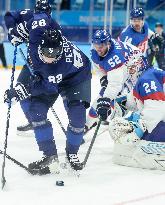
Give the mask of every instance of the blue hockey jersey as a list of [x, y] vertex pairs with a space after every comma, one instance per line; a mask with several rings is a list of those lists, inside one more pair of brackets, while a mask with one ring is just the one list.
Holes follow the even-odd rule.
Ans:
[[149, 29], [147, 24], [145, 22], [142, 30], [142, 32], [138, 32], [133, 29], [131, 25], [127, 26], [122, 32], [119, 37], [119, 40], [123, 42], [127, 42], [132, 44], [133, 45], [137, 47], [141, 50], [142, 53], [145, 53], [147, 48], [148, 42], [148, 35], [149, 35], [148, 31]]
[[54, 20], [51, 17], [51, 16], [45, 13], [34, 13], [32, 18], [28, 21], [27, 26], [28, 29], [30, 34], [29, 41], [29, 43], [36, 43], [41, 41], [41, 38], [46, 29], [56, 29], [61, 30], [61, 28], [59, 24]]
[[94, 63], [98, 65], [99, 65], [99, 67], [105, 74], [110, 71], [114, 69], [116, 69], [122, 66], [126, 61], [126, 57], [132, 52], [133, 48], [130, 44], [125, 44], [122, 42], [112, 39], [111, 46], [108, 52], [105, 57], [101, 57], [98, 55], [96, 50], [94, 49], [91, 50], [91, 58]]
[[30, 39], [31, 43], [33, 43], [40, 40], [40, 37], [47, 28], [52, 27], [50, 28], [55, 28], [59, 30], [61, 30], [61, 28], [57, 22], [51, 18], [51, 16], [45, 13], [34, 13], [33, 10], [27, 9], [23, 10], [22, 10], [7, 12], [6, 13], [4, 17], [6, 26], [9, 31], [10, 28], [14, 28], [14, 32], [17, 37], [19, 37], [20, 36], [23, 40], [27, 42], [27, 39], [29, 42], [29, 33], [30, 35]]
[[15, 29], [14, 30], [14, 32], [17, 37], [21, 37], [24, 41], [27, 41], [29, 36], [29, 31], [27, 27], [27, 23], [33, 16], [33, 10], [27, 9], [23, 10], [20, 10], [16, 11], [6, 12], [5, 16], [4, 17], [6, 26], [8, 30], [11, 28]]
[[164, 90], [165, 78], [165, 71], [151, 67], [141, 75], [136, 84], [133, 92], [134, 96], [143, 103], [144, 103], [145, 100], [149, 99], [154, 100], [158, 100], [165, 101], [165, 94]]
[[32, 66], [34, 66], [36, 57], [38, 54], [38, 47], [42, 40], [43, 33], [48, 29], [57, 29], [61, 31], [61, 27], [60, 26], [56, 21], [51, 18], [51, 16], [45, 13], [40, 13], [35, 14], [35, 12], [33, 16], [29, 21], [28, 20], [27, 27], [29, 31], [29, 39], [28, 56], [30, 57], [32, 64]]
[[84, 81], [91, 79], [91, 65], [90, 61], [86, 55], [81, 51], [73, 44], [64, 37], [63, 38], [63, 52], [61, 58], [56, 63], [48, 64], [45, 63], [40, 59], [39, 55], [35, 55], [34, 61], [33, 63], [34, 67], [33, 68], [35, 72], [36, 73], [40, 76], [42, 80], [39, 82], [35, 83], [31, 85], [31, 89], [30, 91], [32, 95], [61, 93], [64, 90], [74, 86]]

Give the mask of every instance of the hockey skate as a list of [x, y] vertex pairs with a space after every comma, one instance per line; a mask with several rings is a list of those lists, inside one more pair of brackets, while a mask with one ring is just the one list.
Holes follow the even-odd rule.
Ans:
[[26, 125], [19, 126], [17, 127], [17, 131], [26, 131], [33, 130], [32, 124], [31, 123], [27, 123]]
[[78, 157], [77, 154], [74, 154], [66, 153], [66, 159], [70, 166], [74, 171], [79, 171], [83, 169], [83, 164], [80, 162]]
[[60, 173], [59, 168], [59, 161], [57, 155], [53, 155], [51, 156], [44, 156], [41, 160], [30, 163], [28, 166], [29, 169], [40, 175], [44, 175], [52, 173], [57, 174], [59, 174]]
[[32, 124], [30, 123], [20, 126], [17, 127], [17, 134], [18, 136], [22, 136], [26, 137], [27, 135], [27, 137], [31, 136], [34, 137], [34, 133]]

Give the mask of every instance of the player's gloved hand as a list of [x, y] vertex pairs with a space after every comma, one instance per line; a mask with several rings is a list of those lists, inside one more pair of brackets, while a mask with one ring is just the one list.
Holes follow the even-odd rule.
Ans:
[[16, 28], [17, 31], [20, 36], [27, 42], [29, 41], [29, 32], [27, 28], [26, 29], [26, 24], [24, 23], [19, 23]]
[[23, 44], [23, 38], [20, 36], [18, 34], [15, 28], [10, 28], [9, 31], [8, 35], [8, 39], [11, 43], [13, 46], [17, 46], [21, 44], [22, 42]]
[[20, 101], [30, 96], [30, 95], [27, 91], [23, 84], [19, 83], [17, 83], [17, 85], [13, 88], [9, 90], [9, 89], [5, 91], [4, 98], [4, 103], [8, 103], [9, 105], [10, 101], [11, 101], [12, 104], [16, 102]]
[[102, 97], [104, 98], [99, 98], [97, 101], [97, 106], [96, 111], [98, 115], [102, 121], [105, 121], [110, 114], [111, 112], [111, 102], [110, 98]]
[[100, 79], [100, 84], [102, 88], [106, 88], [108, 84], [107, 76], [106, 75], [104, 76]]

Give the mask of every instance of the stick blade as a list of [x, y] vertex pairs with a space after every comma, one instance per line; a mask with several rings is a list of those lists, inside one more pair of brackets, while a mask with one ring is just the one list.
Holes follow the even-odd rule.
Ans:
[[2, 191], [6, 183], [6, 181], [5, 177], [2, 177], [1, 181], [2, 183]]

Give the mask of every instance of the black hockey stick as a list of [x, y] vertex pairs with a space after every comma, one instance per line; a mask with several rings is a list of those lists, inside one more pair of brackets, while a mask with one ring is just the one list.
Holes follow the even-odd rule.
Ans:
[[100, 119], [98, 123], [94, 134], [90, 144], [85, 157], [83, 162], [82, 163], [85, 168], [85, 166], [86, 164], [90, 154], [95, 141], [97, 135], [101, 124], [101, 120]]
[[[9, 124], [10, 118], [11, 102], [11, 98], [8, 105], [7, 117], [6, 126], [5, 134], [4, 149], [3, 157], [2, 170], [2, 176], [1, 180], [2, 184], [2, 190], [4, 187], [6, 182], [5, 175], [5, 165], [7, 145], [8, 138]], [[17, 47], [16, 45], [14, 52], [13, 64], [12, 71], [11, 79], [10, 90], [13, 89], [14, 77], [15, 70], [16, 60], [17, 51]]]
[[60, 120], [53, 107], [51, 107], [51, 110], [56, 119], [62, 130], [66, 137], [66, 131]]
[[[10, 156], [11, 155], [5, 154], [6, 158], [12, 161], [19, 166], [24, 169], [29, 173], [33, 175], [37, 174], [32, 170], [31, 170], [26, 166], [20, 162]], [[1, 150], [0, 149], [0, 154], [4, 154], [5, 153]]]

